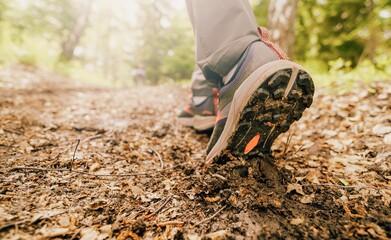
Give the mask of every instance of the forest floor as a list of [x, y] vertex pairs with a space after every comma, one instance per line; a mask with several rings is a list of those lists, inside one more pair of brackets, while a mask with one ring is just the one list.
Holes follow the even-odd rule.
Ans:
[[260, 156], [248, 161], [233, 158], [228, 154], [207, 168], [203, 164], [209, 135], [176, 125], [176, 111], [186, 103], [189, 92], [186, 87], [165, 86], [118, 90], [88, 87], [55, 75], [22, 67], [14, 67], [0, 72], [0, 238], [5, 239], [111, 239], [302, 239], [391, 239], [391, 81], [366, 84], [356, 83], [351, 91], [338, 93], [339, 83], [326, 88], [317, 88], [313, 104], [300, 121], [291, 126], [290, 130], [276, 140], [272, 156]]

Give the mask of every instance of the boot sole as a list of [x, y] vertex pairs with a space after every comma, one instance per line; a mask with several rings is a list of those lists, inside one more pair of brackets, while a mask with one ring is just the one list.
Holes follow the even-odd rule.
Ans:
[[194, 117], [182, 118], [177, 118], [177, 123], [182, 126], [191, 127], [199, 131], [204, 131], [208, 130], [213, 129], [214, 126], [216, 122], [216, 116], [203, 116], [195, 115]]
[[211, 163], [213, 159], [220, 155], [224, 150], [228, 150], [233, 156], [246, 158], [261, 153], [268, 153], [275, 139], [282, 133], [288, 131], [291, 124], [300, 119], [305, 109], [310, 107], [313, 101], [314, 89], [314, 85], [310, 76], [303, 67], [295, 63], [285, 60], [278, 60], [264, 65], [258, 69], [245, 80], [235, 93], [224, 130], [215, 145], [211, 150], [206, 159], [207, 164]]
[[215, 125], [216, 121], [216, 116], [202, 116], [196, 115], [195, 117], [194, 115], [193, 128], [199, 131], [204, 131], [212, 129]]

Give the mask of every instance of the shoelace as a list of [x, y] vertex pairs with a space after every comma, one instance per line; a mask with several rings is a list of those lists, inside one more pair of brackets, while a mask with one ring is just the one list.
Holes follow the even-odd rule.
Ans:
[[270, 41], [268, 31], [268, 29], [264, 27], [258, 27], [258, 33], [259, 37], [261, 40], [263, 42], [273, 50], [277, 55], [280, 59], [284, 59], [288, 60], [289, 58], [282, 48], [277, 44]]

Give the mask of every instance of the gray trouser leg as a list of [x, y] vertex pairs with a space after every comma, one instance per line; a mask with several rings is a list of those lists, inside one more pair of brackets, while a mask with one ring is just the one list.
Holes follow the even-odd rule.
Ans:
[[196, 65], [191, 78], [191, 88], [193, 100], [195, 100], [195, 102], [199, 102], [195, 99], [200, 99], [200, 101], [205, 98], [211, 95], [212, 95], [213, 91], [212, 89], [214, 88], [218, 88], [218, 86], [214, 83], [210, 81], [206, 80], [200, 68]]
[[257, 32], [257, 28], [256, 21], [250, 6], [248, 0], [187, 0], [187, 5], [189, 13], [190, 19], [192, 23], [196, 39], [196, 60], [202, 71], [207, 79], [216, 82], [226, 75], [234, 66], [246, 48], [250, 43], [259, 39]]

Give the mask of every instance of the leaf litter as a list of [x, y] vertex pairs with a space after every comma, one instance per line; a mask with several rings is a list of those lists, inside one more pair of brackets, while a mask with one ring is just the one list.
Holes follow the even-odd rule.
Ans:
[[273, 156], [258, 156], [248, 159], [236, 159], [227, 151], [210, 166], [206, 167], [203, 162], [209, 134], [178, 126], [175, 121], [176, 111], [187, 101], [188, 87], [161, 86], [132, 89], [107, 89], [85, 86], [59, 76], [26, 67], [17, 66], [0, 71], [0, 155], [2, 164], [0, 178], [0, 239], [32, 239], [53, 238], [76, 239], [197, 239], [302, 238], [338, 239], [361, 238], [384, 239], [391, 238], [391, 147], [390, 143], [391, 113], [391, 82], [373, 82], [369, 87], [358, 82], [350, 92], [336, 95], [331, 88], [317, 89], [313, 107], [306, 112], [300, 121], [291, 126], [290, 131], [278, 138], [273, 148]]

